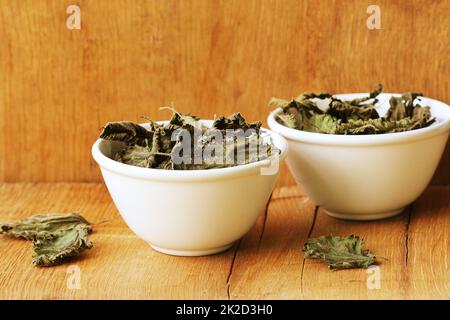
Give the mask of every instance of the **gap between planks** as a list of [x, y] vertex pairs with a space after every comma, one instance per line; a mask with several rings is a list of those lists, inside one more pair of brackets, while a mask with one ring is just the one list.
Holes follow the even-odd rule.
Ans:
[[[445, 267], [448, 263], [446, 243], [448, 239], [449, 212], [448, 198], [450, 191], [450, 185], [439, 187], [429, 187], [417, 201], [406, 208], [403, 213], [393, 218], [370, 222], [355, 222], [339, 220], [329, 217], [317, 206], [309, 207], [308, 214], [313, 217], [302, 229], [305, 236], [298, 234], [299, 238], [315, 237], [326, 234], [347, 235], [354, 233], [370, 241], [366, 247], [379, 254], [380, 267], [383, 272], [385, 290], [370, 291], [365, 287], [367, 275], [365, 271], [359, 269], [334, 272], [328, 271], [324, 265], [317, 261], [305, 260], [301, 255], [298, 279], [292, 275], [284, 275], [274, 268], [273, 274], [268, 273], [270, 259], [261, 254], [258, 258], [264, 259], [262, 263], [255, 261], [250, 251], [259, 250], [260, 243], [265, 241], [265, 230], [271, 228], [266, 222], [277, 223], [276, 218], [271, 215], [280, 215], [279, 210], [273, 213], [273, 206], [278, 200], [293, 203], [305, 202], [306, 197], [300, 192], [283, 196], [275, 196], [268, 206], [257, 235], [248, 234], [235, 248], [234, 256], [227, 281], [227, 291], [229, 299], [254, 298], [293, 298], [297, 299], [340, 298], [370, 299], [377, 298], [448, 298], [448, 274]], [[270, 280], [271, 276], [282, 282], [284, 277], [289, 280], [299, 280], [299, 291], [292, 285], [288, 286], [285, 294], [271, 294], [268, 285], [281, 285]], [[416, 243], [426, 242], [431, 245], [440, 239], [444, 241], [439, 247], [441, 252], [435, 256], [428, 256], [428, 250], [419, 250], [416, 245], [412, 248], [411, 239]], [[434, 221], [430, 216], [434, 217], [439, 231], [436, 239], [433, 233], [425, 237], [420, 229], [433, 227]], [[347, 284], [348, 292], [339, 292], [331, 281], [326, 278], [332, 278]], [[251, 284], [252, 277], [259, 277], [267, 286], [255, 284], [251, 290], [244, 286]], [[294, 207], [285, 205], [282, 209], [291, 210], [292, 215], [296, 214]], [[295, 187], [276, 189], [278, 194], [283, 193], [283, 189], [293, 191]], [[315, 291], [311, 288], [322, 283], [323, 288]], [[252, 238], [258, 238], [257, 250], [252, 242]], [[410, 261], [411, 251], [416, 258], [414, 262]], [[284, 243], [279, 242], [279, 250], [283, 250]], [[433, 272], [434, 265], [438, 266], [439, 272]], [[429, 289], [421, 291], [417, 284]], [[383, 259], [383, 255], [389, 256], [387, 260]], [[301, 243], [296, 250], [301, 251]], [[307, 213], [303, 208], [302, 214]], [[294, 260], [287, 263], [296, 263]], [[264, 289], [268, 292], [265, 296]], [[252, 249], [243, 252], [247, 248]]]
[[[202, 259], [178, 259], [159, 255], [155, 257], [163, 261], [174, 263], [182, 260], [194, 270], [204, 264], [203, 270], [207, 272], [212, 259], [229, 259], [228, 270], [224, 269], [225, 289], [225, 297], [229, 299], [252, 298], [378, 298], [448, 298], [448, 251], [445, 245], [448, 241], [449, 211], [448, 199], [450, 192], [450, 186], [446, 187], [430, 187], [414, 205], [409, 206], [405, 213], [394, 218], [372, 223], [344, 222], [327, 217], [321, 209], [311, 204], [297, 187], [283, 187], [275, 189], [271, 200], [254, 228], [242, 239], [237, 243], [232, 251], [219, 256]], [[308, 260], [302, 260], [300, 254], [302, 238], [321, 235], [324, 231], [342, 235], [342, 231], [367, 232], [371, 242], [368, 248], [376, 247], [380, 230], [387, 234], [383, 242], [392, 238], [391, 249], [385, 250], [394, 259], [383, 266], [389, 294], [376, 294], [363, 292], [355, 286], [355, 294], [342, 294], [331, 287], [335, 280], [343, 281], [342, 286], [352, 288], [351, 284], [357, 282], [361, 273], [354, 271], [330, 273], [323, 264]], [[10, 219], [9, 212], [22, 217], [40, 210], [63, 210], [70, 205], [79, 203], [81, 211], [95, 206], [97, 221], [99, 223], [116, 211], [103, 185], [94, 183], [2, 183], [0, 187], [0, 192], [4, 193], [0, 213], [5, 218]], [[141, 245], [128, 230], [123, 228], [123, 223], [117, 220], [102, 231], [115, 231], [114, 236], [127, 236], [137, 245]], [[284, 237], [279, 233], [288, 232], [290, 227], [305, 233], [292, 235], [289, 239], [295, 239], [295, 256], [286, 252], [290, 249], [280, 242]], [[275, 290], [265, 292], [268, 286], [265, 277], [274, 275], [267, 271], [274, 261], [278, 261], [277, 267], [288, 265], [289, 269], [280, 270], [271, 284]], [[95, 259], [88, 259], [81, 261], [87, 268], [98, 259], [111, 259], [107, 256], [100, 255]], [[139, 251], [144, 261], [155, 255], [143, 248]], [[304, 224], [299, 228], [298, 212], [309, 216], [302, 220]], [[310, 287], [316, 284], [323, 287], [321, 291], [313, 292]], [[188, 293], [198, 298], [195, 291], [186, 291], [184, 298], [189, 298]], [[208, 288], [207, 283], [199, 283], [197, 289]], [[212, 298], [222, 296], [220, 292], [210, 292]], [[429, 247], [433, 247], [433, 255], [425, 255]], [[255, 291], [251, 289], [257, 282], [261, 282]], [[397, 274], [400, 278], [400, 284], [395, 284]], [[124, 297], [125, 293], [117, 292], [119, 298]], [[178, 297], [164, 293], [167, 298]], [[139, 297], [147, 297], [145, 293], [140, 293]], [[283, 221], [290, 222], [277, 227]], [[379, 252], [382, 247], [378, 246], [375, 253]], [[137, 277], [135, 283], [140, 283], [141, 279]], [[67, 204], [58, 200], [68, 200]], [[99, 279], [92, 280], [104, 284]], [[35, 198], [38, 202], [30, 202]]]

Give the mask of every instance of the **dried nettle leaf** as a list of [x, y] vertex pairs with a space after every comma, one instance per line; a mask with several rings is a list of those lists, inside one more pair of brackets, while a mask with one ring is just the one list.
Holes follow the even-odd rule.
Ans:
[[[280, 123], [290, 128], [317, 133], [358, 135], [359, 134], [376, 134], [408, 131], [428, 126], [434, 122], [429, 107], [414, 104], [416, 99], [420, 97], [422, 93], [406, 93], [399, 97], [392, 97], [389, 102], [390, 107], [384, 118], [380, 116], [376, 109], [377, 97], [382, 91], [381, 83], [368, 96], [351, 100], [345, 101], [326, 93], [304, 93], [289, 101], [273, 97], [268, 104], [281, 108], [283, 112], [278, 114], [277, 119]], [[328, 106], [325, 108], [319, 108], [317, 101], [321, 100]]]
[[72, 228], [62, 231], [54, 237], [50, 239], [38, 239], [33, 242], [33, 249], [35, 253], [33, 257], [33, 263], [38, 266], [51, 266], [59, 264], [69, 258], [77, 256], [86, 249], [92, 248], [93, 244], [88, 238], [90, 227], [84, 224], [80, 224]]
[[284, 114], [279, 114], [277, 115], [280, 122], [287, 127], [295, 129], [296, 127], [297, 129], [297, 123], [296, 118], [294, 114], [286, 114], [282, 113]]
[[[151, 122], [151, 127], [146, 129], [137, 124], [126, 122], [108, 123], [100, 137], [108, 140], [125, 142], [125, 146], [122, 150], [113, 156], [116, 161], [135, 166], [171, 170], [196, 170], [228, 167], [262, 160], [278, 152], [271, 142], [264, 140], [260, 133], [261, 122], [248, 123], [240, 113], [235, 113], [228, 117], [222, 116], [216, 118], [210, 128], [204, 127], [198, 117], [190, 114], [183, 114], [177, 111], [172, 107], [163, 107], [173, 112], [168, 124], [161, 125]], [[191, 141], [191, 154], [185, 156], [191, 161], [174, 164], [171, 158], [178, 152], [183, 141], [183, 131], [190, 133]], [[211, 150], [216, 150], [215, 146], [222, 150], [222, 156], [213, 154], [213, 158], [220, 161], [213, 162], [205, 159], [199, 163], [193, 160], [207, 148]], [[258, 146], [256, 154], [250, 153], [250, 145], [257, 140]], [[241, 137], [234, 136], [226, 138], [230, 130], [234, 132], [241, 132], [246, 133]], [[236, 154], [245, 147], [245, 157], [239, 159]], [[218, 134], [223, 138], [218, 142], [214, 138]], [[268, 153], [263, 153], [261, 147], [265, 147]], [[136, 128], [140, 126], [143, 130]]]
[[75, 213], [68, 214], [58, 214], [36, 215], [15, 223], [9, 224], [0, 224], [0, 234], [4, 233], [8, 235], [32, 241], [34, 253], [33, 259], [33, 263], [38, 266], [52, 266], [62, 263], [68, 258], [77, 256], [84, 250], [92, 247], [92, 243], [88, 239], [88, 235], [92, 230], [90, 223], [80, 215]]
[[167, 109], [173, 112], [172, 118], [170, 119], [169, 123], [176, 126], [182, 126], [180, 127], [187, 126], [191, 126], [199, 128], [201, 128], [201, 124], [200, 120], [197, 116], [189, 114], [183, 114], [176, 111], [174, 107], [163, 107], [159, 109]]
[[137, 144], [143, 146], [147, 145], [149, 140], [151, 141], [152, 137], [152, 132], [139, 125], [132, 122], [122, 121], [118, 122], [113, 122], [107, 123], [100, 135], [101, 138], [106, 140], [117, 141], [123, 142], [131, 144]]
[[[116, 159], [117, 161], [136, 166], [148, 168], [151, 167], [154, 161], [154, 156], [151, 148], [147, 146], [143, 147], [136, 144], [136, 145], [127, 146], [122, 153], [118, 153]], [[157, 144], [152, 144], [155, 145]]]
[[310, 259], [319, 259], [326, 260], [330, 269], [368, 268], [368, 267], [376, 262], [375, 256], [368, 251], [362, 249], [362, 240], [357, 236], [351, 235], [346, 237], [332, 236], [322, 236], [318, 238], [309, 238], [304, 245], [303, 250], [305, 258]]
[[426, 106], [414, 105], [414, 101], [419, 97], [423, 95], [419, 93], [408, 93], [403, 95], [400, 97], [392, 97], [389, 102], [390, 102], [390, 107], [386, 115], [386, 121], [398, 122], [403, 120], [403, 131], [411, 130], [419, 128], [425, 127], [431, 124], [435, 121], [431, 114], [430, 107]]
[[225, 130], [229, 129], [234, 130], [241, 130], [245, 131], [251, 129], [255, 130], [258, 133], [261, 127], [261, 122], [247, 123], [243, 116], [238, 112], [228, 117], [222, 116], [219, 117], [214, 120], [212, 127], [213, 128], [221, 130]]
[[289, 127], [311, 132], [333, 133], [337, 123], [335, 119], [329, 116], [325, 115], [323, 111], [313, 102], [306, 99], [322, 97], [328, 98], [328, 95], [324, 94], [317, 94], [305, 93], [290, 101], [286, 101], [274, 98], [270, 102], [271, 105], [282, 107], [283, 113], [278, 116], [279, 121]]
[[338, 125], [338, 121], [333, 117], [327, 114], [314, 114], [309, 117], [305, 117], [303, 123], [303, 131], [331, 134], [335, 133]]
[[71, 229], [80, 224], [84, 225], [90, 228], [90, 223], [80, 215], [76, 213], [72, 213], [68, 214], [57, 214], [35, 215], [15, 223], [7, 224], [9, 223], [0, 224], [0, 234], [4, 233], [18, 238], [22, 238], [27, 240], [44, 239], [51, 239], [60, 232]]
[[357, 98], [352, 100], [347, 103], [350, 103], [352, 105], [359, 106], [363, 103], [368, 101], [369, 100], [373, 99], [375, 100], [378, 95], [382, 93], [383, 87], [381, 84], [378, 84], [374, 91], [370, 92], [370, 93], [367, 97]]
[[333, 98], [329, 106], [327, 113], [332, 116], [344, 123], [350, 120], [361, 120], [374, 119], [379, 118], [379, 115], [375, 108], [374, 104], [357, 105], [353, 105], [352, 102], [342, 101], [336, 98]]

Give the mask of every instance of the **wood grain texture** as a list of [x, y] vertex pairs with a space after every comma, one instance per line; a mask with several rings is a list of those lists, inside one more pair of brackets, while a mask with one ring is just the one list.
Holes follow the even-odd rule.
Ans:
[[[104, 185], [98, 184], [14, 184], [0, 186], [0, 221], [10, 221], [26, 217], [32, 214], [51, 212], [80, 212], [94, 225], [94, 232], [90, 238], [94, 243], [94, 248], [85, 252], [83, 258], [68, 264], [50, 268], [35, 268], [31, 262], [32, 252], [30, 243], [1, 235], [0, 250], [2, 257], [0, 261], [0, 299], [79, 299], [98, 299], [102, 298], [119, 299], [131, 298], [138, 299], [196, 299], [227, 299], [226, 283], [233, 255], [231, 251], [217, 256], [194, 258], [180, 258], [161, 254], [152, 250], [147, 243], [135, 236], [127, 227], [116, 210]], [[67, 283], [70, 275], [68, 267], [74, 265], [79, 266], [81, 273], [81, 290], [68, 290]]]
[[[449, 188], [432, 188], [427, 190], [412, 207], [410, 219], [406, 229], [407, 231], [407, 255], [405, 259], [407, 282], [409, 283], [408, 292], [408, 297], [426, 299], [430, 291], [434, 296], [449, 300], [450, 296], [450, 259], [449, 255], [450, 243], [450, 222], [449, 201], [450, 197]], [[437, 260], [433, 257], [442, 257]]]
[[[66, 8], [73, 0], [19, 1], [0, 0], [0, 181], [25, 181], [44, 182], [67, 181], [79, 182], [100, 181], [100, 174], [90, 155], [90, 148], [104, 122], [125, 119], [141, 122], [141, 115], [163, 120], [168, 115], [158, 107], [174, 102], [181, 111], [190, 111], [204, 117], [241, 111], [250, 120], [265, 119], [269, 110], [266, 103], [271, 96], [290, 97], [307, 90], [342, 92], [358, 92], [370, 90], [376, 83], [381, 82], [389, 92], [420, 90], [430, 97], [449, 102], [450, 2], [445, 0], [425, 1], [378, 0], [382, 13], [382, 30], [368, 30], [366, 26], [367, 8], [374, 1], [356, 0], [340, 1], [336, 0], [304, 1], [292, 0], [240, 1], [115, 0], [75, 1], [81, 8], [81, 30], [67, 30], [66, 25]], [[450, 153], [448, 148], [433, 183], [446, 184], [450, 182]], [[284, 185], [294, 183], [285, 169], [281, 181]]]
[[[123, 299], [269, 299], [336, 299], [340, 298], [357, 299], [400, 298], [449, 299], [448, 257], [450, 213], [450, 187], [431, 187], [412, 207], [411, 211], [391, 219], [371, 223], [345, 222], [327, 217], [321, 209], [316, 210], [314, 204], [296, 187], [283, 187], [275, 190], [266, 214], [261, 216], [252, 230], [233, 248], [224, 253], [206, 257], [173, 257], [154, 252], [145, 242], [137, 238], [127, 227], [115, 209], [104, 185], [91, 183], [26, 184], [22, 183], [14, 184], [2, 183], [0, 187], [0, 221], [12, 221], [42, 212], [80, 212], [95, 225], [91, 238], [95, 246], [84, 253], [82, 257], [67, 264], [51, 268], [36, 268], [31, 263], [32, 252], [30, 243], [0, 235], [0, 299], [26, 298], [39, 299], [100, 299], [104, 298]], [[329, 271], [325, 264], [316, 261], [304, 260], [300, 248], [308, 235], [317, 236], [325, 233], [345, 235], [353, 233], [363, 236], [366, 246], [379, 256], [387, 259], [381, 261], [381, 289], [367, 290], [366, 283], [368, 275], [366, 270]], [[67, 267], [77, 265], [81, 272], [81, 289], [75, 290], [66, 287], [70, 277]]]
[[[374, 222], [351, 222], [334, 219], [326, 215], [322, 209], [318, 209], [295, 187], [284, 187], [276, 190], [272, 198], [264, 227], [258, 225], [243, 239], [237, 252], [230, 281], [230, 298], [235, 299], [400, 299], [450, 299], [449, 289], [450, 281], [448, 270], [450, 208], [448, 201], [450, 194], [450, 187], [432, 187], [412, 206], [401, 215], [393, 218]], [[370, 275], [367, 270], [359, 269], [333, 272], [328, 270], [325, 263], [314, 260], [304, 260], [300, 249], [305, 240], [310, 236], [318, 236], [326, 234], [343, 235], [356, 234], [364, 238], [364, 245], [379, 257], [380, 289], [368, 289], [367, 282]]]

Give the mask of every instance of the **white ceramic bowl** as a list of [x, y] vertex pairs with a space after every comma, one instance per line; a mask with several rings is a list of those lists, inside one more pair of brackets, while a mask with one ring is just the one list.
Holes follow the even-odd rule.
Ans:
[[[99, 139], [94, 144], [92, 148], [93, 157], [99, 165], [106, 185], [116, 206], [127, 224], [134, 233], [147, 242], [156, 250], [168, 254], [184, 256], [197, 256], [217, 253], [227, 249], [253, 226], [259, 214], [263, 213], [279, 172], [269, 175], [262, 175], [260, 170], [270, 165], [270, 159], [235, 167], [204, 170], [173, 171], [156, 169], [141, 168], [120, 163], [111, 159], [111, 155], [121, 148], [121, 144]], [[287, 151], [287, 143], [280, 135], [271, 133], [274, 144], [281, 150], [280, 161], [285, 158]], [[212, 121], [203, 121], [206, 125], [210, 125]]]
[[[372, 135], [332, 135], [306, 132], [285, 127], [275, 120], [275, 116], [281, 109], [274, 110], [268, 117], [268, 123], [271, 130], [278, 133], [287, 139], [289, 146], [287, 164], [297, 183], [301, 185], [312, 200], [325, 209], [330, 216], [344, 219], [359, 220], [369, 220], [385, 218], [398, 214], [409, 204], [419, 197], [430, 181], [437, 167], [448, 139], [450, 124], [450, 107], [443, 102], [423, 97], [420, 104], [430, 106], [432, 115], [436, 118], [436, 122], [428, 127], [407, 132]], [[379, 109], [380, 114], [384, 115], [389, 105], [388, 101], [392, 94], [383, 94], [378, 97], [382, 103]], [[337, 96], [343, 99], [351, 99], [368, 94], [346, 94]]]

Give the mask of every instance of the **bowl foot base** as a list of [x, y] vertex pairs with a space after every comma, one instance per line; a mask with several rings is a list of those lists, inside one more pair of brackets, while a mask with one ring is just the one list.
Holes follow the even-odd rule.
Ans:
[[329, 216], [340, 219], [347, 220], [356, 220], [360, 221], [377, 220], [388, 218], [399, 214], [403, 212], [404, 208], [400, 208], [395, 210], [373, 214], [369, 214], [365, 215], [361, 214], [353, 214], [341, 213], [333, 212], [326, 210], [325, 211]]
[[160, 247], [150, 244], [151, 247], [155, 250], [162, 253], [170, 255], [179, 256], [203, 256], [210, 255], [222, 252], [227, 250], [232, 247], [234, 243], [232, 243], [225, 246], [204, 250], [180, 250], [165, 248]]

